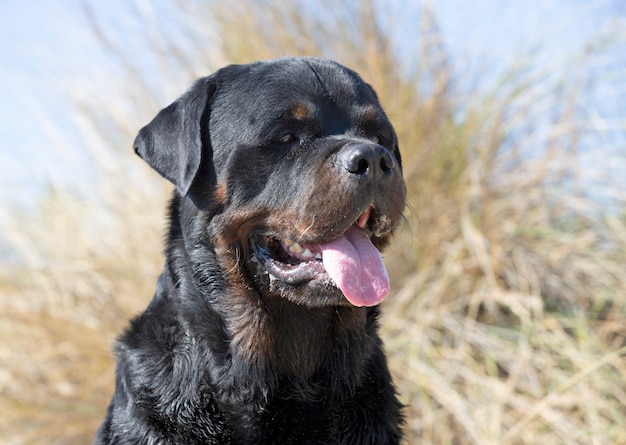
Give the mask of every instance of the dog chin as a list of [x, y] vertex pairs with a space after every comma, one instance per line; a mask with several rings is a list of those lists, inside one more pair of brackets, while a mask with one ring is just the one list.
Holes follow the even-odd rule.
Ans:
[[283, 299], [300, 306], [315, 308], [333, 306], [343, 306], [354, 307], [345, 297], [342, 292], [329, 277], [312, 280], [299, 286], [294, 286], [283, 282], [275, 278], [270, 275], [267, 289], [269, 294], [278, 296]]

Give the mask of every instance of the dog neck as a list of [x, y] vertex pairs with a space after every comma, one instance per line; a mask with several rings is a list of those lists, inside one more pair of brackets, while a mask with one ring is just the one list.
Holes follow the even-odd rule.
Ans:
[[302, 379], [306, 379], [330, 367], [331, 362], [337, 362], [345, 368], [352, 368], [359, 360], [354, 355], [362, 355], [361, 345], [366, 344], [366, 326], [367, 314], [365, 308], [347, 307], [332, 307], [310, 308], [297, 305], [278, 297], [265, 300], [272, 331], [275, 338], [276, 355], [275, 359], [278, 366], [285, 373]]
[[[231, 332], [231, 347], [233, 354], [259, 371], [265, 369], [268, 375], [274, 375], [279, 379], [306, 386], [308, 382], [320, 383], [325, 380], [338, 388], [326, 388], [338, 393], [359, 383], [363, 366], [373, 347], [377, 312], [376, 308], [360, 308], [349, 306], [335, 306], [311, 308], [298, 305], [276, 296], [268, 297], [261, 300], [256, 292], [238, 292], [230, 298], [227, 330]], [[328, 369], [333, 369], [333, 375], [327, 375]]]

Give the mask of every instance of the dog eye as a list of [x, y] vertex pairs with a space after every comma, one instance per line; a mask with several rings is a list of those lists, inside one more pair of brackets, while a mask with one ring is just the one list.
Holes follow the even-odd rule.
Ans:
[[277, 141], [279, 144], [283, 144], [284, 145], [289, 144], [295, 141], [296, 140], [296, 136], [292, 133], [286, 133], [278, 138]]

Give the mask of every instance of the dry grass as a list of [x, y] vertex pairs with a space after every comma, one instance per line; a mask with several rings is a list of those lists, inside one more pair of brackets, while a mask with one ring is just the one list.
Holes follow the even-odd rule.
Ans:
[[[162, 35], [150, 41], [165, 77], [176, 74], [170, 97], [162, 97], [143, 84], [136, 62], [99, 29], [103, 41], [128, 69], [129, 112], [75, 98], [87, 140], [101, 140], [105, 146], [93, 150], [99, 178], [81, 195], [61, 188], [50, 193], [36, 212], [19, 215], [3, 231], [19, 261], [7, 261], [0, 272], [0, 441], [8, 443], [89, 443], [102, 417], [112, 391], [114, 375], [110, 346], [128, 318], [147, 305], [163, 260], [160, 251], [168, 186], [137, 165], [129, 150], [120, 153], [120, 140], [128, 147], [137, 129], [195, 78], [222, 64], [290, 54], [330, 56], [356, 69], [376, 88], [399, 133], [410, 197], [407, 219], [386, 257], [396, 288], [384, 305], [384, 334], [392, 371], [407, 408], [407, 444], [626, 444], [626, 203], [615, 199], [613, 212], [604, 212], [597, 193], [588, 193], [589, 179], [580, 179], [587, 166], [581, 159], [585, 141], [577, 115], [581, 87], [523, 66], [512, 69], [490, 92], [465, 94], [456, 87], [449, 57], [436, 38], [436, 21], [425, 13], [419, 26], [428, 37], [415, 43], [416, 70], [400, 73], [375, 9], [368, 2], [346, 7], [326, 1], [323, 18], [297, 14], [297, 8], [287, 3], [273, 9], [239, 1], [227, 8], [211, 5], [212, 17], [206, 18], [206, 2], [182, 2], [181, 29], [190, 36], [182, 46]], [[583, 55], [573, 63], [584, 65]], [[532, 125], [543, 122], [542, 132]]]

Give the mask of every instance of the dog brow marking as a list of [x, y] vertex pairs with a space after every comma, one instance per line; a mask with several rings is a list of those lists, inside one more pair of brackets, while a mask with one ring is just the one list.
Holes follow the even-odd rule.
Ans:
[[380, 117], [380, 113], [379, 108], [372, 104], [368, 104], [363, 106], [360, 111], [361, 117], [364, 121], [376, 123]]
[[310, 118], [314, 113], [312, 107], [309, 103], [305, 102], [299, 102], [291, 109], [290, 113], [292, 117], [298, 120], [304, 120]]

